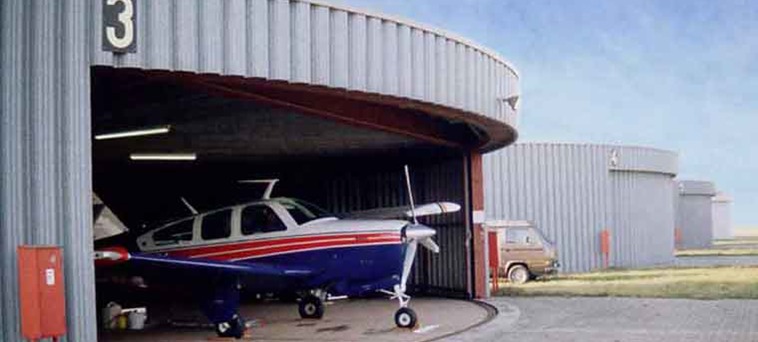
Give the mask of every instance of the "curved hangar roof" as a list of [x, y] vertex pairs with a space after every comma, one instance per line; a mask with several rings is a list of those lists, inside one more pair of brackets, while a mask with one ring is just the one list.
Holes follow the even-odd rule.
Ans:
[[[103, 30], [91, 30], [90, 58], [93, 65], [161, 71], [180, 71], [184, 73], [164, 73], [163, 77], [175, 77], [207, 92], [305, 108], [320, 108], [339, 117], [343, 108], [374, 104], [374, 111], [357, 120], [369, 119], [368, 125], [392, 126], [392, 122], [405, 122], [408, 136], [426, 126], [434, 127], [421, 134], [440, 140], [451, 140], [450, 136], [458, 136], [458, 145], [486, 151], [504, 146], [515, 140], [518, 94], [518, 74], [508, 63], [494, 53], [453, 35], [405, 21], [313, 1], [291, 0], [229, 0], [177, 1], [139, 1], [135, 10], [135, 52], [122, 54], [103, 50]], [[102, 1], [91, 1], [95, 26], [103, 22]], [[462, 130], [466, 131], [467, 138], [459, 137]], [[433, 125], [418, 124], [433, 120]], [[351, 120], [356, 114], [345, 113]]]

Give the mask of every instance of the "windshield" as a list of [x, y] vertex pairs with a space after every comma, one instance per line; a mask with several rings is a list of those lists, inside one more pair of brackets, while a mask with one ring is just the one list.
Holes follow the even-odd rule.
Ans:
[[553, 242], [547, 238], [543, 232], [539, 229], [537, 229], [533, 228], [532, 231], [534, 232], [541, 238], [542, 242], [551, 245], [553, 245]]
[[295, 221], [299, 225], [315, 220], [323, 218], [332, 218], [336, 216], [313, 204], [302, 200], [286, 198], [276, 199], [276, 201], [284, 207]]

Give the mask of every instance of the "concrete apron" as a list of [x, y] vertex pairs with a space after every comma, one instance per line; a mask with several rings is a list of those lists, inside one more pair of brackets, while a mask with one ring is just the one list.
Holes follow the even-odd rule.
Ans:
[[[324, 318], [320, 320], [304, 320], [299, 317], [296, 304], [275, 302], [248, 304], [243, 306], [240, 311], [243, 316], [252, 325], [243, 340], [268, 341], [284, 340], [293, 341], [426, 341], [449, 337], [490, 321], [498, 312], [485, 304], [469, 301], [433, 298], [419, 298], [411, 300], [410, 306], [418, 313], [419, 325], [412, 330], [397, 328], [394, 323], [394, 314], [397, 309], [397, 302], [384, 299], [367, 299], [334, 301], [328, 304]], [[140, 331], [124, 331], [102, 332], [99, 337], [100, 341], [224, 341], [232, 339], [218, 339], [211, 327], [201, 328], [159, 326]], [[183, 313], [183, 320], [197, 321], [197, 313]]]

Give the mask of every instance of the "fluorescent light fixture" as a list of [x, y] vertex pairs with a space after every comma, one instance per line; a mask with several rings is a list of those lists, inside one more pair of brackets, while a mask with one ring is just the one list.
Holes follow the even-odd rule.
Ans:
[[137, 130], [118, 132], [96, 135], [94, 139], [98, 140], [114, 139], [141, 136], [160, 134], [164, 134], [170, 132], [170, 125], [156, 127]]
[[130, 155], [130, 159], [137, 161], [192, 161], [196, 160], [196, 153], [165, 153], [161, 154], [157, 153], [134, 153]]

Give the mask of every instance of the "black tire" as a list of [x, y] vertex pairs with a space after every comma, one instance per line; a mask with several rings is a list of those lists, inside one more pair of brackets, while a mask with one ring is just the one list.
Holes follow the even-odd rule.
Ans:
[[298, 306], [298, 310], [301, 318], [308, 319], [322, 319], [324, 312], [324, 305], [323, 301], [319, 298], [315, 296], [310, 295], [301, 299]]
[[242, 338], [246, 329], [245, 322], [239, 315], [235, 315], [230, 321], [222, 323], [216, 324], [216, 332], [218, 336], [223, 338], [232, 337], [238, 339]]
[[530, 273], [526, 267], [522, 265], [514, 265], [509, 269], [508, 276], [508, 281], [514, 284], [523, 284], [527, 282], [531, 277]]
[[417, 323], [417, 316], [414, 310], [409, 308], [405, 307], [397, 310], [394, 317], [397, 327], [409, 329], [415, 327]]

